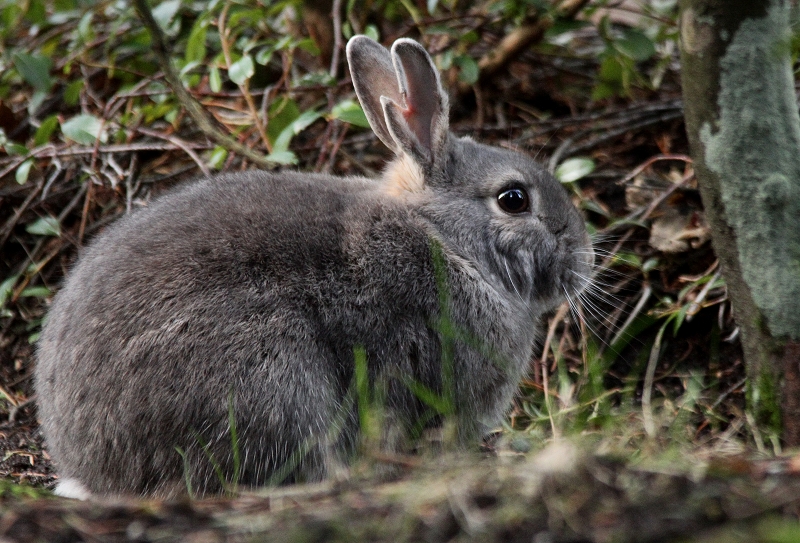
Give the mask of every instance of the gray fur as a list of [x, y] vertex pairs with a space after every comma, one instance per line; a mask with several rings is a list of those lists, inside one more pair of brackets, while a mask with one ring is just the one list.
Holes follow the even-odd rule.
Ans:
[[[407, 388], [408, 379], [442, 391], [442, 342], [435, 324], [441, 315], [432, 243], [442, 247], [451, 322], [473, 340], [454, 342], [453, 395], [460, 440], [467, 444], [501, 419], [530, 360], [542, 315], [582, 288], [591, 271], [591, 251], [583, 223], [562, 186], [529, 158], [507, 150], [490, 147], [447, 133], [446, 96], [426, 54], [430, 72], [417, 78], [435, 82], [421, 125], [433, 127], [426, 149], [431, 155], [427, 165], [405, 142], [391, 141], [400, 161], [413, 160], [424, 174], [424, 185], [416, 191], [397, 190], [397, 169], [390, 166], [382, 180], [297, 173], [243, 172], [202, 180], [177, 190], [113, 224], [86, 248], [54, 301], [41, 337], [35, 378], [42, 426], [48, 447], [62, 478], [97, 495], [175, 495], [185, 491], [183, 451], [194, 492], [213, 493], [222, 490], [213, 465], [217, 463], [228, 481], [234, 480], [234, 454], [228, 417], [230, 400], [235, 418], [241, 464], [240, 484], [256, 486], [276, 481], [275, 475], [288, 465], [286, 481], [321, 480], [353, 451], [359, 429], [352, 393], [355, 346], [365, 347], [371, 383], [384, 386], [385, 408], [402, 433], [422, 420], [435, 425], [425, 404]], [[496, 195], [513, 181], [528, 189], [531, 212], [511, 216], [498, 207]], [[360, 100], [379, 105], [382, 83], [375, 87], [351, 64]], [[403, 39], [398, 61], [420, 67], [419, 47]], [[375, 43], [358, 36], [348, 46], [349, 57], [364, 46], [375, 53]], [[387, 119], [372, 112], [368, 117], [382, 138], [396, 133], [377, 123]], [[414, 128], [400, 125], [395, 129], [413, 134]]]

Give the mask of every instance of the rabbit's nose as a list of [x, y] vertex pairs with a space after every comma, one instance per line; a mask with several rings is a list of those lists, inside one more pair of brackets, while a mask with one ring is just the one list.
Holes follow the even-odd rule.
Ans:
[[569, 220], [565, 218], [548, 215], [540, 215], [539, 218], [549, 232], [555, 236], [557, 236], [564, 232], [569, 227]]

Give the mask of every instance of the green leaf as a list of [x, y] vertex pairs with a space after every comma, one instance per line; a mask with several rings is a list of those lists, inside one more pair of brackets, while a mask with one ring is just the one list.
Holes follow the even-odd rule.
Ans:
[[602, 100], [608, 98], [610, 98], [616, 95], [618, 87], [605, 82], [600, 82], [593, 90], [590, 98], [594, 101]]
[[30, 99], [27, 107], [28, 111], [31, 115], [35, 115], [39, 108], [49, 96], [49, 92], [46, 91], [36, 90], [33, 94]]
[[50, 73], [52, 66], [52, 62], [49, 58], [39, 55], [31, 55], [23, 53], [13, 53], [12, 58], [15, 67], [25, 81], [31, 85], [38, 91], [46, 92], [49, 91], [53, 83]]
[[78, 25], [78, 34], [80, 37], [82, 43], [87, 44], [91, 42], [95, 37], [93, 21], [94, 13], [93, 11], [88, 11], [81, 19]]
[[318, 111], [310, 110], [301, 114], [280, 133], [273, 146], [273, 153], [286, 151], [292, 138], [310, 125], [322, 116]]
[[84, 87], [84, 83], [85, 83], [83, 79], [79, 79], [68, 84], [64, 91], [64, 100], [67, 105], [73, 106], [77, 105], [80, 99], [80, 95]]
[[23, 162], [17, 169], [15, 175], [16, 182], [21, 185], [26, 183], [32, 166], [33, 166], [33, 159], [28, 159]]
[[257, 52], [255, 57], [255, 61], [260, 65], [267, 65], [271, 59], [274, 53], [274, 49], [271, 47], [264, 47]]
[[636, 269], [641, 269], [642, 265], [641, 259], [638, 255], [631, 253], [625, 252], [621, 252], [616, 254], [612, 260], [612, 264], [626, 265], [632, 267]]
[[565, 33], [581, 29], [591, 25], [590, 21], [582, 21], [571, 19], [557, 19], [554, 23], [545, 33], [545, 39], [551, 39]]
[[51, 115], [42, 122], [36, 132], [34, 138], [34, 143], [36, 147], [43, 145], [48, 142], [59, 125], [59, 121], [57, 115]]
[[457, 56], [454, 60], [455, 64], [459, 67], [459, 80], [468, 85], [472, 85], [477, 82], [479, 75], [479, 68], [477, 63], [471, 56], [464, 54]]
[[297, 42], [296, 47], [308, 53], [313, 56], [318, 57], [321, 53], [320, 49], [314, 41], [310, 38], [306, 38]]
[[300, 111], [296, 102], [290, 98], [286, 97], [279, 97], [270, 105], [269, 112], [269, 124], [267, 130], [269, 140], [273, 145], [284, 129], [300, 115]]
[[44, 286], [35, 286], [33, 287], [29, 287], [25, 289], [20, 293], [20, 297], [47, 297], [52, 295], [52, 291]]
[[208, 160], [209, 166], [214, 169], [219, 169], [223, 166], [226, 159], [228, 155], [228, 151], [224, 147], [216, 146], [213, 150]]
[[265, 157], [268, 161], [279, 164], [288, 165], [296, 164], [298, 161], [297, 156], [293, 152], [286, 150], [277, 150], [279, 151], [274, 151]]
[[181, 69], [179, 75], [183, 78], [190, 72], [203, 64], [199, 61], [192, 61], [186, 63]]
[[15, 275], [6, 279], [0, 283], [0, 308], [4, 307], [10, 298], [12, 293], [13, 293], [14, 287], [19, 278], [19, 275]]
[[345, 40], [349, 40], [354, 34], [352, 27], [349, 21], [347, 21], [343, 23], [342, 28], [342, 34], [345, 39]]
[[360, 127], [369, 127], [368, 121], [359, 103], [351, 99], [347, 99], [340, 102], [333, 107], [331, 113], [331, 117]]
[[642, 271], [646, 273], [655, 269], [659, 266], [660, 262], [657, 258], [650, 258], [643, 263], [642, 267]]
[[599, 73], [599, 80], [610, 83], [622, 83], [624, 67], [618, 58], [612, 54], [605, 56], [601, 62]]
[[644, 61], [652, 57], [656, 52], [655, 46], [652, 40], [639, 30], [627, 28], [624, 33], [622, 38], [612, 42], [614, 46], [618, 51], [632, 59], [639, 62]]
[[610, 218], [609, 211], [605, 208], [599, 205], [593, 200], [581, 200], [581, 208], [596, 213], [605, 218]]
[[7, 143], [4, 148], [7, 154], [20, 156], [23, 155], [27, 155], [29, 151], [25, 146], [17, 144], [11, 143]]
[[34, 0], [27, 3], [26, 19], [36, 25], [44, 25], [47, 21], [47, 12], [44, 1], [38, 0]]
[[221, 74], [219, 69], [216, 65], [212, 65], [209, 70], [209, 86], [213, 92], [220, 92], [222, 85]]
[[204, 18], [199, 18], [193, 26], [186, 45], [185, 60], [187, 63], [196, 62], [202, 62], [206, 56], [206, 48], [205, 44], [206, 40], [208, 21]]
[[436, 391], [417, 381], [407, 378], [404, 383], [419, 400], [433, 409], [440, 414], [450, 414], [452, 411], [452, 407], [445, 397]]
[[54, 217], [50, 216], [46, 216], [40, 218], [33, 222], [26, 225], [26, 232], [36, 235], [60, 237], [61, 236], [59, 221]]
[[577, 157], [566, 160], [556, 168], [555, 175], [561, 183], [570, 183], [578, 180], [584, 177], [594, 171], [595, 167], [594, 161], [588, 158], [583, 158]]
[[162, 29], [167, 30], [170, 24], [180, 8], [181, 0], [167, 0], [152, 9], [152, 15]]
[[238, 85], [242, 85], [254, 75], [254, 63], [252, 57], [248, 55], [246, 55], [230, 65], [228, 72], [229, 78]]
[[103, 124], [101, 120], [93, 115], [83, 114], [72, 118], [61, 124], [62, 133], [68, 138], [78, 143], [85, 145], [93, 145], [97, 140], [106, 141], [107, 137], [103, 128]]
[[[672, 318], [673, 326], [673, 336], [677, 334], [681, 326], [685, 320], [687, 314], [692, 304], [687, 303], [682, 306], [681, 307], [677, 314], [672, 314], [675, 316]], [[670, 322], [668, 318], [667, 323]]]
[[379, 32], [376, 26], [372, 24], [368, 24], [364, 30], [364, 35], [376, 41], [380, 41]]

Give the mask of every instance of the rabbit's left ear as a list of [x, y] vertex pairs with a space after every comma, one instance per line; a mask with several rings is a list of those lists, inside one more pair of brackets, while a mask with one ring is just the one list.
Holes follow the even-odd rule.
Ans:
[[427, 172], [438, 164], [445, 153], [449, 127], [448, 116], [448, 97], [441, 84], [439, 74], [427, 52], [419, 43], [409, 39], [400, 39], [395, 42], [390, 52], [368, 37], [361, 35], [350, 39], [347, 46], [347, 54], [354, 86], [367, 118], [376, 135], [398, 155], [407, 154]]
[[433, 167], [443, 159], [445, 154], [449, 127], [448, 97], [441, 84], [439, 73], [425, 49], [419, 43], [403, 37], [394, 43], [391, 50], [392, 61], [396, 73], [402, 104], [390, 96], [382, 96], [381, 100], [387, 127], [393, 139], [402, 150], [413, 158], [426, 170]]

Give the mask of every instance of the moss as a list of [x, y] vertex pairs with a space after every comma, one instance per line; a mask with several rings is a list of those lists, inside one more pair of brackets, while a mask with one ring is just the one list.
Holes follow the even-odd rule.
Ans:
[[747, 361], [747, 372], [748, 378], [745, 391], [746, 399], [746, 405], [759, 424], [774, 434], [779, 436], [782, 426], [782, 410], [780, 400], [780, 376], [782, 372], [780, 367], [776, 367], [771, 357], [775, 354], [775, 350], [781, 345], [780, 341], [769, 340], [770, 336], [760, 315], [753, 315], [751, 322], [741, 322], [742, 327], [749, 330], [758, 332], [755, 338], [748, 338], [743, 334], [742, 340], [745, 348], [749, 342], [755, 344], [755, 348], [749, 349], [750, 354]]
[[780, 435], [782, 427], [780, 397], [777, 387], [777, 378], [775, 374], [767, 369], [768, 364], [761, 364], [761, 370], [755, 380], [750, 379], [747, 391], [747, 403], [752, 411], [756, 421], [776, 435]]
[[719, 117], [716, 131], [707, 122], [701, 129], [701, 138], [706, 148], [706, 165], [720, 177], [722, 199], [729, 224], [734, 228], [742, 275], [773, 336], [800, 339], [800, 312], [796, 308], [800, 295], [800, 229], [797, 222], [800, 215], [800, 120], [796, 103], [790, 59], [788, 9], [784, 3], [773, 0], [765, 17], [745, 19], [734, 34], [720, 63]]

